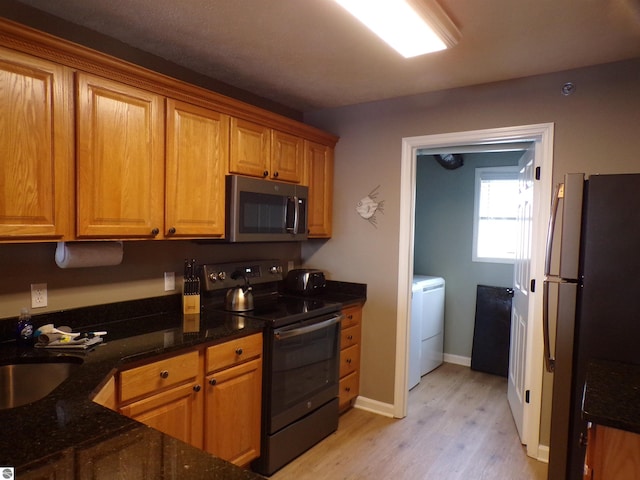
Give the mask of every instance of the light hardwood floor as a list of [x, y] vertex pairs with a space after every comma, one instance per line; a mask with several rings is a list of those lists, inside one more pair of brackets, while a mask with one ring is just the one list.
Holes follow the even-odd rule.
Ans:
[[272, 480], [316, 480], [321, 479], [462, 480], [546, 480], [547, 465], [528, 458], [519, 441], [506, 399], [506, 379], [496, 376], [474, 371], [458, 365], [445, 364], [423, 377], [421, 383], [409, 393], [409, 415], [403, 419], [392, 419], [353, 408], [341, 416], [338, 431], [271, 476]]

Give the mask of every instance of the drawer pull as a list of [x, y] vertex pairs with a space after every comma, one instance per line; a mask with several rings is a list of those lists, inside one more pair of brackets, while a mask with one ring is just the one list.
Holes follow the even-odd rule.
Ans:
[[350, 387], [346, 387], [345, 390], [347, 393], [351, 391], [351, 388]]
[[353, 340], [353, 335], [348, 335], [347, 338], [349, 341]]
[[237, 348], [235, 352], [238, 355], [242, 355], [243, 353], [243, 349], [241, 348]]
[[193, 387], [194, 392], [200, 392], [201, 388], [202, 387], [198, 384]]
[[347, 318], [350, 320], [354, 319], [353, 318], [353, 316], [354, 315], [351, 314], [347, 315]]
[[347, 364], [351, 364], [352, 363], [352, 359], [351, 358], [347, 358], [346, 361]]
[[169, 374], [170, 373], [166, 370], [164, 370], [160, 372], [160, 376], [163, 380], [164, 379], [168, 378]]
[[215, 386], [217, 384], [217, 380], [215, 378], [211, 378], [209, 381], [209, 383], [211, 386]]

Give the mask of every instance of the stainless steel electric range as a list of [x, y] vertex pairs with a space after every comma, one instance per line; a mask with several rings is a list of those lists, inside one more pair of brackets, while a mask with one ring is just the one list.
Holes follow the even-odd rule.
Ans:
[[325, 301], [317, 297], [303, 297], [280, 292], [284, 269], [281, 262], [273, 260], [261, 260], [203, 266], [205, 301], [211, 303], [207, 308], [225, 309], [223, 294], [228, 290], [247, 283], [252, 287], [253, 310], [233, 313], [265, 321], [264, 339], [261, 456], [252, 465], [253, 470], [269, 476], [338, 428], [339, 352], [341, 309], [340, 304]]

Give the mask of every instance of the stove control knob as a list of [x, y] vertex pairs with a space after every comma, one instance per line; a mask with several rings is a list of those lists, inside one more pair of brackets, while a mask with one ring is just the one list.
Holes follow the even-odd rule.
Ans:
[[219, 280], [223, 282], [226, 278], [225, 272], [221, 272], [215, 273], [211, 272], [208, 277], [210, 281], [214, 283]]

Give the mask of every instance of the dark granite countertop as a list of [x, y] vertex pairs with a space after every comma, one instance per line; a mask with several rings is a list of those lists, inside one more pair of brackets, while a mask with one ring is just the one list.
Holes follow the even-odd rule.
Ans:
[[[51, 350], [32, 348], [19, 348], [12, 342], [0, 343], [0, 364], [35, 361], [70, 356], [82, 358], [82, 363], [69, 378], [42, 400], [26, 405], [0, 411], [0, 465], [15, 467], [17, 476], [42, 468], [64, 471], [64, 478], [94, 478], [84, 470], [89, 460], [91, 468], [102, 469], [101, 476], [121, 477], [120, 473], [133, 467], [122, 459], [128, 458], [140, 463], [149, 460], [151, 470], [146, 471], [144, 478], [206, 479], [258, 479], [263, 477], [210, 455], [92, 402], [91, 398], [109, 376], [117, 370], [141, 360], [199, 345], [219, 343], [263, 331], [263, 323], [230, 314], [212, 311], [201, 314], [198, 330], [192, 332], [192, 324], [186, 325], [188, 332], [183, 329], [183, 316], [178, 313], [164, 313], [99, 324], [84, 321], [93, 328], [80, 328], [67, 321], [76, 331], [106, 330], [105, 342], [90, 351]], [[122, 461], [94, 462], [90, 459], [92, 453], [107, 457], [111, 452]], [[38, 326], [52, 320], [51, 316], [39, 320], [34, 316], [34, 323]], [[64, 324], [55, 320], [51, 322], [58, 326]]]
[[607, 426], [640, 434], [640, 365], [633, 365], [601, 360], [593, 360], [588, 363], [583, 399], [583, 416], [585, 420], [601, 425]]
[[[101, 471], [101, 476], [115, 476], [132, 468], [133, 461], [144, 473], [143, 478], [256, 480], [263, 477], [222, 460], [92, 402], [91, 398], [114, 372], [148, 359], [204, 344], [219, 343], [263, 331], [263, 323], [205, 306], [196, 329], [192, 323], [185, 323], [180, 310], [180, 295], [83, 308], [34, 316], [35, 328], [49, 322], [56, 326], [67, 325], [80, 332], [104, 330], [108, 332], [103, 343], [88, 351], [53, 350], [33, 348], [18, 348], [13, 341], [7, 341], [13, 334], [13, 319], [0, 322], [0, 365], [18, 362], [45, 361], [69, 356], [82, 359], [82, 363], [71, 376], [45, 398], [27, 405], [0, 411], [0, 465], [14, 467], [18, 476], [43, 469], [58, 472], [62, 477], [82, 479], [95, 477], [88, 468]], [[367, 285], [329, 281], [322, 297], [327, 301], [339, 303], [344, 307], [365, 303]], [[120, 461], [93, 461], [93, 454], [102, 458], [118, 458]]]

